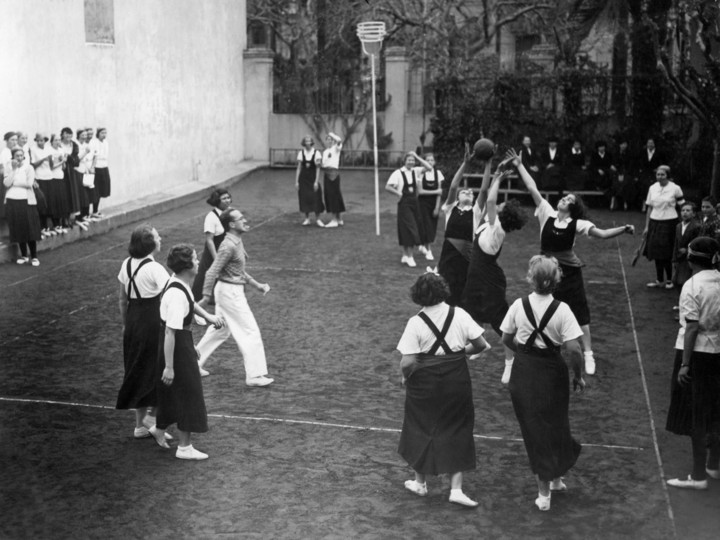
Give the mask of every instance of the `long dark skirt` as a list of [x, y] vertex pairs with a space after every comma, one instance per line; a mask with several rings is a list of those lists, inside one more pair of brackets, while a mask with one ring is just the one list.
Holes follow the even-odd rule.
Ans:
[[61, 181], [53, 179], [48, 180], [38, 180], [38, 184], [45, 197], [47, 207], [45, 214], [57, 218], [63, 216], [63, 211], [65, 207], [64, 199], [65, 200], [64, 186]]
[[327, 212], [334, 214], [338, 214], [346, 211], [342, 194], [341, 192], [340, 177], [337, 171], [326, 171], [324, 174], [323, 187], [325, 208]]
[[691, 384], [692, 392], [692, 403], [693, 431], [711, 433], [716, 437], [720, 432], [720, 353], [706, 353], [693, 351], [691, 359], [691, 368], [692, 374]]
[[520, 426], [531, 469], [543, 481], [550, 481], [565, 474], [576, 462], [582, 447], [571, 435], [568, 412], [569, 404], [569, 380], [568, 369], [559, 351], [545, 355], [518, 350], [515, 355], [509, 389], [514, 410]]
[[438, 216], [433, 216], [433, 213], [436, 207], [437, 196], [433, 195], [418, 195], [419, 203], [420, 217], [422, 233], [421, 242], [423, 245], [432, 243], [435, 239], [438, 223]]
[[95, 167], [95, 196], [98, 198], [106, 198], [110, 196], [111, 192], [111, 184], [109, 170], [107, 167]]
[[28, 200], [6, 199], [5, 204], [6, 219], [9, 231], [9, 239], [10, 243], [24, 243], [41, 240], [41, 226], [37, 206], [28, 204]]
[[664, 220], [656, 220], [650, 219], [649, 221], [646, 245], [644, 255], [650, 260], [670, 261], [673, 257], [675, 234], [678, 219]]
[[410, 195], [403, 195], [398, 203], [397, 210], [397, 221], [398, 241], [400, 246], [407, 247], [411, 247], [421, 245], [421, 226], [419, 205], [417, 197]]
[[405, 414], [398, 452], [416, 472], [433, 475], [476, 469], [476, 457], [473, 437], [474, 419], [474, 410], [471, 381], [466, 360], [462, 359], [421, 368], [414, 372], [406, 382]]
[[157, 402], [156, 388], [158, 343], [161, 325], [159, 312], [160, 296], [154, 298], [138, 299], [129, 300], [123, 337], [123, 352], [125, 375], [117, 398], [116, 409], [122, 409], [155, 406]]
[[68, 192], [68, 199], [70, 203], [70, 213], [78, 212], [90, 205], [90, 200], [88, 197], [87, 189], [82, 184], [83, 177], [82, 173], [77, 172], [73, 168], [68, 166], [65, 171], [66, 185]]
[[173, 424], [177, 424], [177, 428], [182, 431], [200, 433], [208, 431], [207, 414], [200, 375], [197, 362], [198, 358], [190, 330], [176, 330], [175, 335], [174, 366], [174, 379], [171, 385], [165, 385], [161, 380], [162, 374], [165, 368], [164, 346], [164, 327], [160, 327], [162, 334], [159, 343], [157, 378], [158, 409], [157, 416], [157, 428], [164, 429]]
[[62, 179], [53, 179], [57, 193], [57, 197], [56, 201], [58, 206], [55, 210], [57, 213], [52, 217], [66, 219], [72, 212], [72, 208], [70, 198], [69, 178], [65, 174]]
[[446, 301], [449, 305], [456, 306], [460, 305], [462, 294], [466, 284], [469, 263], [468, 254], [470, 250], [468, 246], [472, 243], [466, 241], [446, 238], [443, 243], [442, 249], [438, 265], [438, 272], [448, 283], [450, 290], [450, 296]]
[[563, 275], [557, 289], [553, 292], [553, 296], [557, 299], [568, 304], [570, 308], [577, 320], [579, 325], [586, 325], [590, 323], [590, 314], [585, 291], [581, 267], [568, 266], [560, 264]]
[[[668, 410], [665, 429], [668, 431], [678, 435], [690, 436], [692, 432], [692, 393], [690, 384], [684, 386], [680, 385], [677, 379], [679, 371], [681, 366], [683, 350], [676, 350], [671, 382], [671, 391], [670, 404]], [[691, 366], [689, 375], [693, 375]]]
[[473, 247], [465, 288], [462, 294], [461, 306], [479, 323], [489, 323], [497, 332], [509, 308], [506, 298], [506, 277], [503, 270], [497, 263], [497, 258], [486, 254], [477, 245], [477, 240]]
[[298, 191], [299, 205], [300, 212], [305, 214], [314, 213], [320, 214], [324, 211], [323, 194], [320, 188], [316, 191], [314, 190], [315, 176], [315, 168], [302, 168], [298, 181], [299, 187]]

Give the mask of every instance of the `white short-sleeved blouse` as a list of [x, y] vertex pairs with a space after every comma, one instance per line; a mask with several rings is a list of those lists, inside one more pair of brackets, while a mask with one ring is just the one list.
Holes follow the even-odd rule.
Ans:
[[657, 182], [651, 185], [649, 189], [645, 204], [652, 208], [650, 215], [650, 219], [657, 220], [667, 220], [676, 219], [678, 215], [676, 208], [677, 204], [684, 199], [683, 193], [680, 187], [671, 181], [664, 186]]
[[[545, 329], [544, 334], [555, 344], [559, 346], [566, 342], [580, 337], [584, 334], [567, 303], [561, 302]], [[503, 332], [516, 335], [516, 339], [519, 344], [525, 344], [534, 330], [524, 311], [520, 297], [510, 307], [500, 327]], [[553, 300], [552, 295], [540, 295], [532, 292], [529, 296], [530, 305], [537, 325]], [[547, 348], [542, 338], [538, 335], [533, 345], [539, 348]]]
[[[160, 317], [165, 323], [166, 327], [176, 330], [183, 330], [183, 320], [188, 314], [193, 307], [189, 305], [186, 295], [179, 289], [172, 287], [167, 290], [163, 295], [160, 305]], [[178, 282], [185, 289], [192, 299], [192, 293], [189, 287], [177, 278], [173, 276], [170, 282]]]
[[[397, 350], [404, 355], [417, 354], [424, 352], [428, 352], [436, 341], [436, 336], [425, 322], [416, 314], [409, 319], [402, 336], [397, 346]], [[456, 351], [462, 350], [469, 342], [482, 336], [484, 330], [472, 318], [467, 312], [460, 308], [456, 307], [452, 323], [447, 333], [445, 340], [451, 350]], [[438, 331], [442, 329], [449, 311], [449, 305], [443, 302], [434, 306], [425, 307], [422, 310], [438, 328]], [[435, 354], [439, 355], [446, 354], [441, 346]]]

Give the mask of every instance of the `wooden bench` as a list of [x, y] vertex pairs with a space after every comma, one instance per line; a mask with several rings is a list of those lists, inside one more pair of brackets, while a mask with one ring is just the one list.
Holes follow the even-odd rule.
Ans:
[[[525, 195], [529, 196], [528, 190], [524, 188], [520, 189], [512, 186], [512, 181], [520, 179], [518, 175], [514, 174], [503, 178], [499, 193], [503, 195], [503, 201], [506, 202], [510, 195]], [[546, 199], [552, 195], [562, 196], [565, 193], [572, 193], [583, 197], [606, 196], [605, 192], [597, 190], [551, 190], [539, 189], [541, 196]], [[476, 173], [464, 174], [464, 182], [477, 194], [480, 190], [479, 184], [481, 184], [483, 175]]]

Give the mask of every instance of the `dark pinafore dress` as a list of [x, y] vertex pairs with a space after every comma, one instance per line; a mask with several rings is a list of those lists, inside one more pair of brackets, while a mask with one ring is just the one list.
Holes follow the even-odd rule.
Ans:
[[314, 149], [309, 160], [307, 159], [303, 150], [301, 150], [301, 168], [298, 181], [299, 187], [298, 191], [299, 205], [300, 212], [305, 214], [314, 213], [320, 214], [324, 212], [324, 207], [322, 189], [314, 190], [314, 186], [317, 175], [317, 165], [315, 162], [316, 151]]
[[[116, 409], [126, 409], [155, 406], [157, 402], [156, 389], [156, 378], [158, 343], [160, 328], [160, 319], [159, 308], [161, 295], [142, 299], [135, 281], [140, 269], [153, 260], [146, 258], [140, 262], [134, 273], [131, 273], [131, 259], [128, 259], [126, 268], [129, 279], [127, 287], [128, 304], [123, 339], [123, 352], [125, 375], [117, 398]], [[134, 290], [135, 298], [130, 295]]]
[[[211, 254], [206, 247], [203, 251], [199, 265], [197, 274], [193, 281], [192, 290], [195, 301], [200, 301], [203, 296], [202, 292], [206, 273], [214, 261]], [[226, 233], [213, 236], [213, 242], [215, 247], [216, 253], [225, 237]], [[217, 215], [217, 210], [212, 211]]]
[[445, 301], [450, 305], [456, 306], [460, 304], [463, 291], [465, 287], [472, 249], [473, 221], [473, 213], [472, 209], [461, 211], [456, 204], [452, 209], [446, 224], [444, 241], [438, 264], [438, 273], [447, 281], [450, 288], [450, 297]]
[[541, 231], [541, 254], [554, 257], [559, 261], [562, 272], [562, 278], [553, 294], [554, 298], [566, 303], [576, 317], [578, 324], [582, 326], [590, 323], [590, 314], [585, 291], [582, 273], [582, 263], [573, 250], [577, 224], [573, 219], [565, 229], [555, 227], [555, 217], [549, 217]]
[[[474, 421], [474, 406], [472, 396], [472, 386], [464, 350], [452, 352], [444, 340], [454, 315], [454, 308], [451, 306], [441, 332], [423, 312], [419, 314], [436, 336], [436, 341], [428, 352], [419, 354], [406, 383], [405, 413], [398, 452], [417, 473], [434, 475], [476, 469], [476, 455], [473, 437]], [[435, 355], [440, 346], [445, 351], [445, 355]]]
[[208, 431], [207, 414], [200, 375], [197, 362], [198, 358], [192, 335], [191, 326], [193, 315], [193, 300], [187, 289], [177, 282], [172, 282], [166, 287], [165, 292], [171, 288], [177, 288], [185, 294], [188, 304], [188, 312], [183, 321], [183, 330], [175, 330], [174, 369], [174, 379], [171, 385], [165, 385], [161, 379], [165, 366], [164, 343], [165, 323], [161, 321], [161, 334], [158, 351], [157, 386], [158, 401], [157, 428], [164, 429], [173, 424], [177, 424], [177, 428], [182, 431], [200, 433]]
[[397, 207], [397, 228], [399, 245], [405, 247], [411, 247], [420, 245], [423, 233], [421, 228], [420, 211], [417, 192], [417, 183], [414, 171], [410, 171], [411, 175], [409, 182], [405, 171], [401, 169], [400, 173], [403, 179], [402, 194]]
[[[537, 326], [528, 297], [522, 300], [523, 309], [534, 330], [525, 344], [518, 344], [509, 385], [509, 389], [514, 410], [520, 426], [531, 469], [543, 481], [550, 481], [563, 475], [574, 466], [581, 451], [581, 445], [571, 436], [568, 412], [569, 404], [569, 380], [568, 369], [560, 351], [560, 346], [555, 345], [543, 332], [561, 302], [554, 299]], [[541, 337], [547, 348], [534, 347], [536, 336]]]
[[504, 272], [497, 262], [503, 248], [493, 255], [485, 253], [479, 245], [479, 237], [487, 224], [482, 225], [472, 245], [472, 250], [465, 288], [462, 294], [461, 306], [480, 324], [489, 323], [497, 333], [501, 336], [500, 325], [507, 312], [509, 307], [505, 297], [507, 284]]
[[[422, 233], [421, 244], [429, 244], [435, 241], [438, 222], [438, 216], [432, 216], [437, 204], [437, 195], [419, 195], [419, 204]], [[422, 186], [424, 190], [437, 190], [440, 186], [437, 169], [433, 169], [430, 180], [427, 176], [426, 171], [423, 173]]]

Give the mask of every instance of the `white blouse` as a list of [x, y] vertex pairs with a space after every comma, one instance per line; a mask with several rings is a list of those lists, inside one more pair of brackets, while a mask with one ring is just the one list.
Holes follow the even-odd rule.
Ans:
[[[42, 149], [36, 145], [30, 149], [30, 155], [28, 158], [31, 164], [52, 154], [52, 149], [47, 142]], [[39, 166], [35, 168], [35, 177], [39, 180], [50, 180], [53, 178], [49, 160], [44, 160]]]
[[[151, 298], [156, 296], [162, 292], [170, 276], [166, 270], [161, 264], [156, 262], [153, 257], [150, 255], [141, 259], [128, 257], [123, 261], [118, 276], [118, 281], [124, 286], [126, 293], [129, 281], [129, 277], [127, 271], [127, 262], [131, 259], [131, 274], [135, 272], [141, 261], [148, 258], [153, 262], [147, 263], [143, 266], [135, 277], [134, 281], [142, 298]], [[130, 298], [137, 298], [134, 288], [131, 287]]]
[[[566, 342], [580, 337], [584, 334], [567, 303], [561, 302], [556, 311], [551, 318], [543, 332], [553, 343], [559, 346]], [[528, 318], [522, 305], [522, 299], [518, 298], [510, 307], [500, 327], [504, 333], [515, 334], [518, 344], [525, 344], [534, 330]], [[552, 295], [540, 295], [534, 292], [529, 295], [530, 305], [537, 324], [539, 324], [542, 317], [553, 300]], [[533, 346], [543, 349], [547, 348], [542, 338], [538, 335]]]
[[[189, 305], [186, 295], [180, 290], [174, 287], [168, 289], [163, 295], [160, 305], [160, 318], [164, 321], [167, 328], [171, 328], [175, 330], [183, 330], [183, 320], [194, 307]], [[178, 282], [187, 291], [192, 299], [192, 293], [185, 283], [173, 276], [170, 282]]]
[[204, 226], [203, 231], [206, 233], [211, 233], [215, 236], [222, 235], [225, 231], [223, 226], [216, 211], [214, 210], [208, 213], [204, 221]]
[[684, 200], [684, 196], [680, 187], [670, 180], [664, 187], [658, 181], [650, 186], [645, 204], [652, 208], [650, 215], [650, 219], [657, 220], [671, 220], [679, 217], [675, 206]]
[[[436, 340], [436, 336], [425, 322], [416, 314], [409, 319], [402, 336], [396, 348], [401, 354], [406, 355], [416, 354], [429, 351]], [[452, 351], [460, 351], [473, 340], [482, 336], [484, 329], [477, 324], [467, 312], [456, 306], [452, 322], [445, 338], [446, 343]], [[422, 310], [438, 328], [442, 329], [449, 310], [449, 305], [443, 302], [434, 306], [424, 307]], [[441, 346], [435, 354], [439, 355], [446, 354]]]
[[16, 169], [12, 169], [12, 162], [7, 162], [4, 168], [4, 176], [3, 183], [6, 188], [5, 199], [20, 200], [27, 200], [29, 205], [37, 205], [33, 189], [35, 178], [35, 172], [32, 166], [26, 162]]

